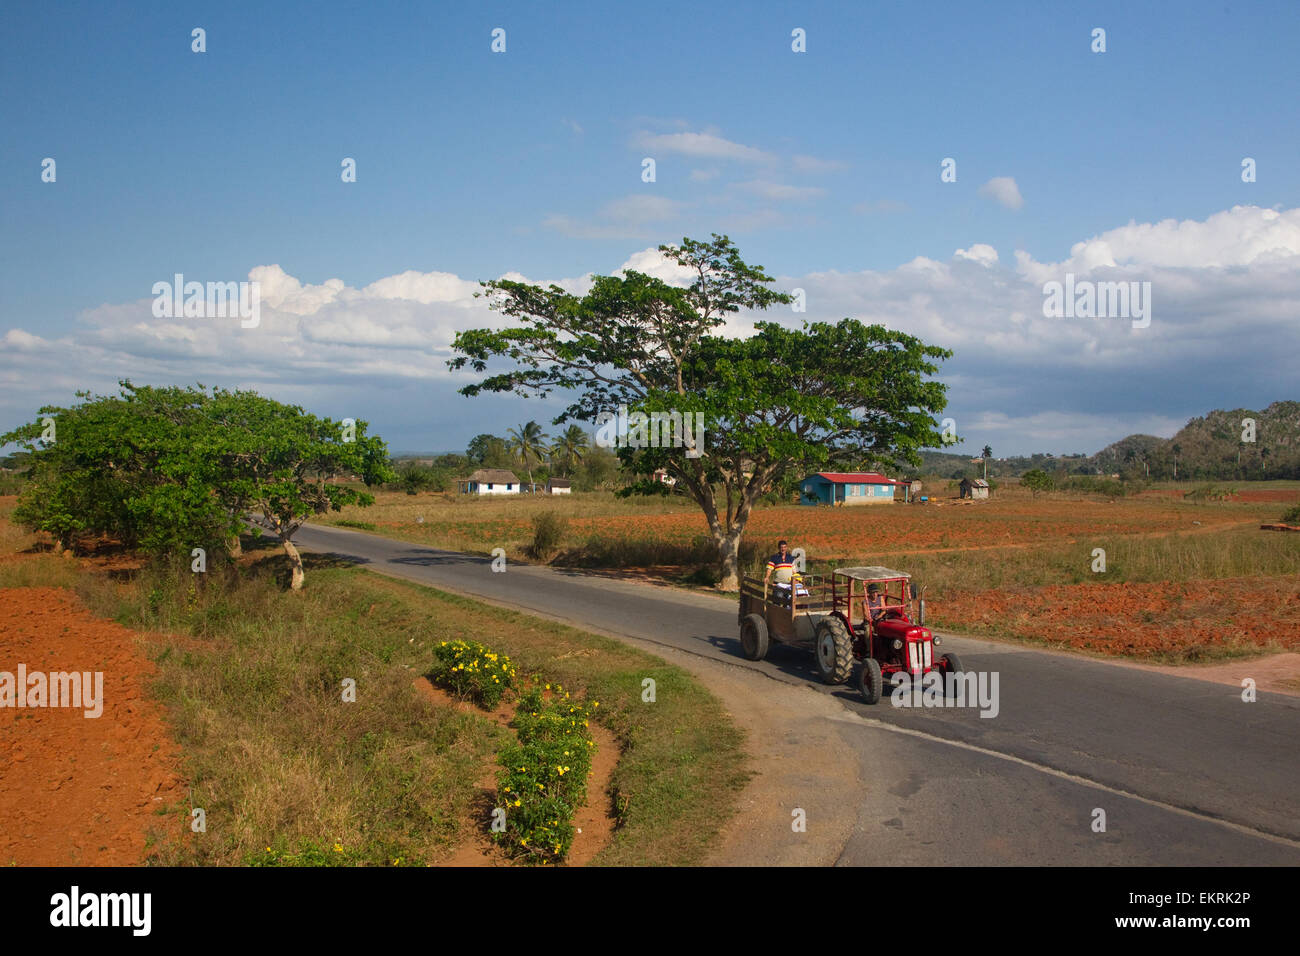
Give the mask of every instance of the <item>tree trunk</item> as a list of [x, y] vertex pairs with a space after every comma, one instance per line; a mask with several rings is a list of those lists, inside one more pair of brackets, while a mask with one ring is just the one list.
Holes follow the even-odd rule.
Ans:
[[292, 573], [291, 578], [291, 589], [295, 591], [302, 589], [304, 578], [303, 564], [300, 553], [288, 538], [281, 538], [283, 547], [290, 560]]
[[740, 535], [734, 531], [723, 535], [718, 542], [720, 579], [718, 586], [719, 590], [734, 592], [739, 590], [739, 553]]

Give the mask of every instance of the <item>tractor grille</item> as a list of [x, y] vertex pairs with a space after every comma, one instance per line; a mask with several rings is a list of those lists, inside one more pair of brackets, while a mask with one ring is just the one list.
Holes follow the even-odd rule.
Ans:
[[911, 673], [918, 674], [931, 667], [932, 661], [932, 644], [926, 640], [908, 641], [908, 668]]

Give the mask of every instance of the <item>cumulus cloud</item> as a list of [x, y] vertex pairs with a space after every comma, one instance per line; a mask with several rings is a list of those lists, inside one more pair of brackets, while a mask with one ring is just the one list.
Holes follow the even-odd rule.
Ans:
[[971, 260], [986, 265], [994, 265], [998, 260], [998, 254], [994, 248], [986, 244], [976, 243], [968, 249], [959, 249], [955, 251], [954, 258]]
[[1024, 202], [1015, 179], [1011, 177], [995, 177], [982, 185], [978, 191], [980, 195], [990, 198], [1010, 209], [1017, 210], [1023, 207]]
[[[1164, 434], [1215, 404], [1296, 398], [1293, 363], [1300, 349], [1300, 209], [1274, 210], [1240, 205], [1197, 221], [1130, 223], [1076, 243], [1062, 262], [1040, 261], [1022, 249], [1005, 265], [991, 245], [974, 241], [945, 260], [919, 256], [892, 269], [814, 272], [777, 277], [777, 289], [804, 288], [808, 312], [797, 316], [785, 308], [729, 317], [727, 332], [746, 335], [759, 318], [797, 326], [802, 320], [834, 322], [846, 316], [906, 332], [956, 353], [940, 367], [960, 434], [1004, 452], [1043, 450], [1090, 452], [1134, 430]], [[336, 278], [314, 285], [269, 264], [248, 273], [262, 284], [261, 325], [243, 330], [238, 319], [155, 319], [148, 297], [83, 312], [74, 334], [54, 336], [35, 328], [10, 328], [0, 336], [0, 415], [8, 426], [31, 419], [40, 404], [69, 402], [77, 389], [111, 390], [119, 377], [154, 383], [200, 381], [257, 388], [325, 408], [352, 387], [360, 407], [349, 413], [374, 421], [419, 414], [447, 416], [453, 429], [471, 409], [451, 402], [456, 385], [466, 380], [444, 366], [456, 331], [478, 326], [501, 327], [510, 321], [474, 297], [478, 282], [441, 271], [399, 273], [356, 287]], [[1150, 281], [1153, 319], [1146, 329], [1123, 319], [1065, 319], [1044, 317], [1043, 283], [1062, 279], [1068, 270], [1081, 279]], [[633, 252], [612, 273], [631, 268], [685, 286], [691, 275], [649, 246]], [[503, 278], [556, 284], [577, 295], [590, 288], [590, 275], [542, 279], [508, 272]], [[523, 414], [502, 397], [473, 404], [482, 417]], [[446, 395], [422, 410], [395, 406], [392, 394]]]

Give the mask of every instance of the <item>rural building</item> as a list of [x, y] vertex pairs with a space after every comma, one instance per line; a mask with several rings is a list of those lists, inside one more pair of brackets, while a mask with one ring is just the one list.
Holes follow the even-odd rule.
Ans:
[[552, 478], [547, 481], [546, 490], [547, 494], [571, 494], [571, 483], [568, 479]]
[[519, 494], [521, 489], [519, 480], [512, 472], [501, 469], [478, 469], [466, 479], [459, 480], [458, 485], [461, 493], [484, 495], [507, 494]]
[[817, 473], [802, 480], [800, 484], [800, 503], [807, 505], [857, 505], [893, 503], [896, 487], [903, 486], [905, 500], [911, 487], [909, 482], [890, 479], [878, 473]]
[[989, 496], [989, 486], [986, 480], [977, 478], [973, 479], [969, 478], [963, 478], [959, 485], [961, 498], [982, 499], [987, 499]]
[[668, 473], [666, 469], [657, 469], [652, 476], [652, 480], [656, 482], [661, 483], [669, 487], [675, 486], [677, 479]]

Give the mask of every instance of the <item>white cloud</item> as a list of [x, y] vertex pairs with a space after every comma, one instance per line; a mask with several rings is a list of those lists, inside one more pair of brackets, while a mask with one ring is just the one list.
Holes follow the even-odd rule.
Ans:
[[[1300, 208], [1280, 211], [1242, 205], [1196, 221], [1128, 224], [1075, 244], [1063, 262], [1041, 262], [1022, 250], [1010, 268], [989, 244], [973, 242], [945, 261], [920, 256], [891, 269], [778, 276], [777, 289], [805, 288], [808, 312], [796, 316], [785, 308], [731, 317], [726, 329], [743, 335], [757, 317], [796, 325], [802, 319], [834, 322], [846, 316], [904, 331], [956, 352], [941, 368], [960, 433], [983, 445], [968, 419], [999, 440], [990, 442], [1000, 454], [1008, 444], [1018, 450], [1092, 451], [1132, 430], [1166, 433], [1184, 408], [1196, 415], [1253, 389], [1266, 401], [1296, 397], [1293, 360], [1300, 351]], [[157, 319], [149, 297], [83, 312], [76, 334], [42, 338], [37, 327], [0, 332], [0, 413], [9, 425], [29, 420], [43, 403], [67, 404], [79, 388], [110, 392], [118, 379], [274, 387], [277, 396], [299, 391], [298, 401], [331, 401], [348, 382], [376, 404], [357, 413], [376, 422], [396, 412], [383, 404], [384, 390], [460, 382], [444, 367], [456, 330], [504, 326], [511, 321], [487, 308], [476, 281], [443, 271], [403, 272], [353, 288], [337, 278], [312, 286], [275, 265], [249, 270], [262, 284], [262, 322], [257, 329], [241, 329], [238, 319]], [[1044, 318], [1042, 284], [1069, 271], [1080, 277], [1115, 277], [1152, 282], [1152, 322], [1147, 329], [1134, 329], [1128, 320]], [[644, 244], [619, 266], [687, 285], [691, 276]], [[663, 205], [641, 206], [640, 199], [606, 207], [606, 216], [631, 218], [669, 214]], [[558, 284], [576, 295], [590, 287], [590, 275], [541, 280], [510, 272], [502, 278]]]
[[998, 260], [998, 254], [994, 248], [986, 244], [976, 243], [968, 249], [959, 249], [955, 251], [954, 256], [956, 258], [972, 260], [984, 265], [994, 265]]
[[693, 169], [689, 177], [692, 182], [706, 182], [717, 178], [719, 174], [719, 170], [715, 169]]
[[636, 145], [652, 152], [675, 153], [693, 157], [754, 162], [770, 162], [776, 160], [774, 155], [757, 148], [730, 141], [712, 132], [688, 132], [656, 134], [643, 131], [633, 138]]
[[1017, 210], [1023, 207], [1024, 202], [1015, 179], [1011, 177], [995, 177], [982, 185], [978, 190], [979, 194], [993, 199], [1002, 205], [1013, 210]]

